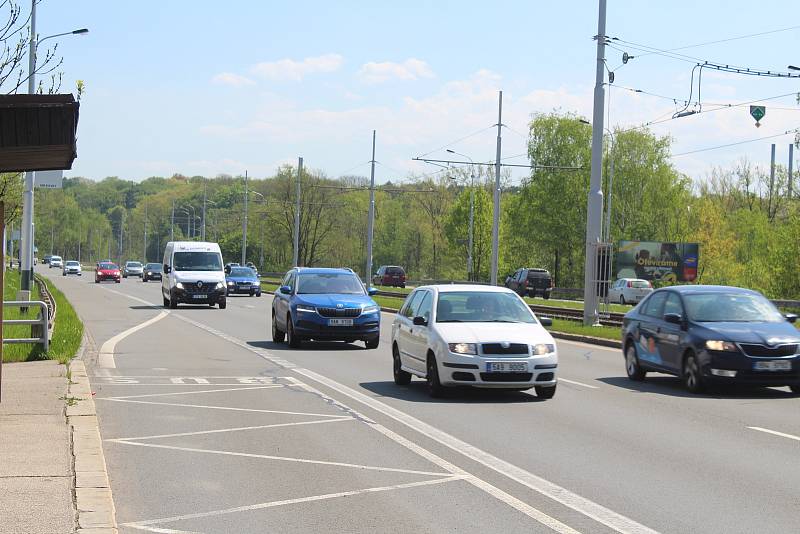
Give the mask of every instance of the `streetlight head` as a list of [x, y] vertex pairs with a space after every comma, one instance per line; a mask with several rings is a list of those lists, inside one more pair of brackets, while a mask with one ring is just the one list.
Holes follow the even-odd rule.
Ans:
[[455, 154], [455, 151], [454, 151], [450, 149], [446, 149], [446, 152], [453, 154]]
[[579, 118], [578, 120], [579, 122], [587, 125], [591, 125], [590, 121], [589, 121], [585, 119]]
[[83, 29], [78, 29], [71, 32], [72, 34], [81, 35], [89, 33], [89, 30], [86, 28], [81, 28]]
[[787, 68], [790, 70], [796, 71], [800, 71], [800, 67], [798, 67], [793, 65], [789, 65]]

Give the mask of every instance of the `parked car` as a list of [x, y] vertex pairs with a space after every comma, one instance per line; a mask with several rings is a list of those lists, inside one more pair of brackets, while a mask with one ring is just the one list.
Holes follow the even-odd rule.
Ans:
[[142, 277], [143, 271], [143, 266], [140, 262], [136, 261], [127, 261], [124, 268], [123, 274], [123, 278], [126, 278], [130, 276]]
[[370, 297], [378, 291], [365, 288], [359, 277], [349, 268], [294, 268], [286, 274], [272, 302], [272, 340], [279, 343], [286, 339], [290, 347], [298, 348], [303, 340], [353, 342], [357, 340], [364, 341], [367, 349], [378, 348], [380, 332], [380, 306]]
[[708, 383], [739, 383], [757, 386], [789, 386], [794, 393], [800, 392], [800, 334], [793, 324], [798, 317], [793, 314], [782, 315], [772, 303], [756, 291], [734, 287], [689, 285], [665, 288], [654, 291], [640, 304], [624, 316], [622, 338], [627, 374], [631, 380], [642, 381], [650, 370], [679, 376], [688, 390], [694, 393], [701, 392]]
[[49, 268], [63, 268], [63, 261], [61, 257], [59, 256], [54, 255], [50, 257], [49, 266]]
[[52, 255], [48, 254], [43, 257], [43, 264], [48, 264]]
[[403, 268], [398, 266], [386, 266], [386, 265], [379, 268], [372, 280], [373, 285], [399, 287], [404, 288], [406, 284], [406, 274]]
[[142, 281], [146, 282], [149, 280], [162, 280], [162, 265], [158, 263], [147, 263], [143, 269]]
[[553, 280], [551, 274], [546, 269], [528, 268], [520, 268], [507, 278], [505, 284], [508, 288], [516, 292], [521, 296], [527, 296], [534, 297], [538, 294], [545, 299], [549, 299], [553, 289]]
[[234, 267], [238, 267], [241, 265], [238, 263], [234, 262], [230, 262], [226, 264], [225, 265], [224, 269], [225, 273], [231, 272], [229, 271]]
[[609, 302], [617, 302], [621, 304], [634, 304], [639, 302], [654, 291], [651, 282], [642, 279], [628, 278], [622, 278], [615, 281], [608, 291], [608, 298]]
[[226, 286], [228, 295], [242, 293], [260, 297], [261, 293], [260, 281], [254, 270], [248, 267], [232, 267], [226, 275]]
[[95, 283], [98, 283], [109, 280], [117, 283], [121, 283], [121, 273], [119, 268], [116, 264], [109, 262], [102, 262], [98, 264], [95, 273]]
[[253, 262], [247, 262], [245, 266], [252, 269], [257, 275], [258, 271], [258, 270]]
[[82, 277], [82, 268], [79, 262], [73, 260], [69, 260], [64, 263], [62, 274], [63, 276], [67, 276], [69, 274], [75, 274]]
[[558, 355], [554, 340], [544, 327], [553, 324], [549, 318], [538, 319], [521, 297], [507, 288], [475, 285], [433, 285], [416, 288], [406, 299], [392, 325], [392, 346], [394, 381], [399, 385], [407, 385], [413, 375], [426, 379], [429, 393], [433, 397], [441, 396], [447, 386], [470, 386], [524, 390], [534, 387], [539, 398], [552, 398], [556, 392]]
[[166, 243], [163, 259], [162, 294], [164, 307], [176, 309], [179, 303], [203, 304], [213, 307], [216, 303], [221, 310], [227, 306], [225, 275], [220, 247], [217, 243], [186, 241]]

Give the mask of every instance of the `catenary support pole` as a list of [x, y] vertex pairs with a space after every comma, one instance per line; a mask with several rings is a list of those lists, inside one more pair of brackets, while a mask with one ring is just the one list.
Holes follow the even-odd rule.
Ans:
[[770, 172], [769, 193], [768, 214], [771, 218], [772, 214], [772, 209], [775, 204], [774, 198], [775, 192], [774, 181], [775, 183], [775, 175], [776, 153], [776, 144], [772, 143], [771, 146], [771, 161]]
[[372, 155], [371, 164], [370, 191], [370, 197], [368, 213], [367, 257], [366, 270], [364, 280], [368, 287], [372, 286], [371, 282], [373, 246], [374, 218], [375, 210], [375, 163], [376, 135], [376, 131], [373, 129]]
[[585, 326], [597, 324], [599, 320], [598, 307], [598, 293], [595, 281], [597, 273], [597, 253], [602, 227], [603, 194], [602, 189], [602, 154], [604, 123], [604, 92], [605, 54], [606, 0], [599, 0], [598, 31], [597, 37], [596, 80], [594, 91], [594, 103], [592, 127], [591, 173], [587, 204], [587, 219], [585, 249], [584, 306], [583, 321]]
[[204, 178], [204, 190], [202, 210], [201, 233], [201, 241], [205, 242], [206, 238], [206, 214], [207, 192], [207, 183]]
[[793, 196], [793, 158], [794, 144], [789, 144], [789, 159], [788, 163], [787, 186], [788, 186], [787, 195], [790, 200]]
[[296, 203], [294, 217], [294, 241], [293, 266], [299, 266], [299, 260], [300, 262], [299, 253], [300, 220], [300, 210], [301, 202], [300, 204], [301, 190], [301, 178], [303, 167], [303, 158], [299, 157], [298, 162], [296, 186]]
[[241, 264], [243, 267], [246, 263], [247, 232], [248, 214], [247, 212], [248, 208], [248, 174], [246, 169], [244, 180], [244, 206], [243, 229], [243, 235], [241, 257]]
[[[20, 252], [21, 258], [21, 275], [19, 300], [29, 300], [32, 278], [33, 238], [34, 188], [34, 174], [31, 170], [25, 173], [23, 199], [23, 215]], [[36, 8], [37, 0], [31, 0], [30, 35], [29, 47], [28, 84], [28, 94], [35, 94], [35, 73], [37, 40], [36, 27]]]
[[494, 201], [493, 223], [492, 232], [492, 250], [491, 273], [491, 285], [498, 285], [499, 242], [500, 202], [500, 196], [501, 192], [500, 187], [501, 158], [502, 150], [502, 91], [499, 91], [499, 98], [496, 153], [495, 176]]

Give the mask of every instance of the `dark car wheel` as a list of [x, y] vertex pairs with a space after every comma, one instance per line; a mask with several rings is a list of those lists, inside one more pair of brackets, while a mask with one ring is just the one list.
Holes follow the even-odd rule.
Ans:
[[290, 315], [287, 315], [287, 340], [289, 348], [300, 348], [301, 345], [301, 341], [297, 335], [295, 334], [294, 329]]
[[173, 295], [170, 295], [170, 298], [168, 302], [169, 304], [169, 308], [172, 309], [177, 309], [178, 305], [178, 303], [176, 299], [175, 299]]
[[639, 361], [636, 349], [634, 343], [629, 343], [625, 351], [626, 371], [629, 378], [634, 381], [641, 381], [645, 379], [646, 373], [641, 367]]
[[272, 341], [276, 343], [281, 343], [284, 341], [286, 333], [282, 331], [278, 328], [277, 321], [274, 310], [273, 309], [271, 325]]
[[169, 308], [169, 304], [170, 304], [168, 299], [167, 298], [162, 296], [163, 302], [163, 307], [165, 308]]
[[365, 345], [366, 349], [375, 349], [378, 347], [379, 343], [379, 337], [374, 337], [376, 338], [372, 338], [365, 340]]
[[262, 294], [260, 290], [256, 293], [256, 297], [261, 297], [261, 293]]
[[396, 385], [408, 385], [411, 381], [412, 376], [409, 372], [402, 370], [401, 366], [401, 362], [397, 345], [393, 345], [393, 371], [394, 381]]
[[427, 362], [426, 382], [429, 395], [433, 398], [438, 398], [444, 395], [444, 388], [439, 380], [438, 369], [434, 354], [429, 354]]
[[704, 389], [703, 379], [697, 359], [694, 354], [689, 354], [686, 358], [683, 371], [683, 381], [687, 390], [692, 393], [701, 393]]
[[549, 399], [553, 398], [556, 392], [557, 386], [553, 385], [554, 386], [535, 386], [536, 394], [538, 398]]
[[545, 300], [549, 300], [551, 296], [551, 292], [545, 292], [544, 294], [543, 292], [543, 297]]

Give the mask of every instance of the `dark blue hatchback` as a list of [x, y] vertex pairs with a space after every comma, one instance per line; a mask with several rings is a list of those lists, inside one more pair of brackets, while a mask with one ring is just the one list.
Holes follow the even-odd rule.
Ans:
[[772, 303], [756, 291], [726, 286], [676, 286], [655, 291], [624, 317], [622, 338], [627, 374], [631, 380], [643, 380], [648, 371], [663, 372], [681, 377], [687, 389], [692, 392], [701, 392], [709, 382], [740, 383], [756, 386], [789, 386], [794, 393], [800, 393], [800, 333], [793, 324], [798, 317], [792, 314], [782, 315]]
[[272, 338], [274, 342], [282, 342], [286, 339], [290, 347], [297, 348], [303, 340], [353, 342], [357, 340], [364, 341], [367, 349], [378, 348], [380, 332], [380, 308], [370, 296], [375, 290], [367, 290], [357, 275], [351, 269], [317, 268], [295, 268], [287, 273], [275, 295], [272, 306]]

